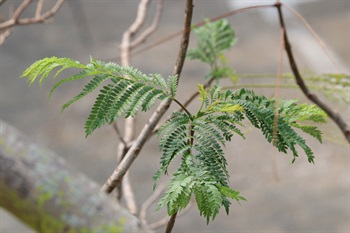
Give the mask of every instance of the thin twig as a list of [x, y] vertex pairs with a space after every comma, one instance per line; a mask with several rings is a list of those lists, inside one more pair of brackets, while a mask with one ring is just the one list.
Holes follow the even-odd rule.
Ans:
[[[1, 30], [0, 28], [0, 46], [5, 42], [6, 38], [10, 36], [13, 31], [12, 27], [11, 27], [9, 28], [8, 28], [4, 30]], [[9, 7], [9, 16], [13, 15], [14, 11], [12, 3]]]
[[9, 28], [4, 31], [0, 33], [0, 46], [2, 45], [7, 37], [11, 35], [12, 31], [12, 28]]
[[149, 0], [140, 0], [138, 7], [137, 14], [135, 20], [132, 24], [123, 34], [123, 36], [122, 41], [120, 46], [121, 50], [121, 62], [123, 66], [130, 66], [130, 61], [131, 43], [131, 39], [135, 33], [137, 33], [141, 28], [145, 21], [145, 20], [147, 9], [149, 5]]
[[44, 0], [38, 0], [38, 3], [36, 8], [35, 17], [36, 18], [40, 17], [41, 13], [43, 8]]
[[[165, 99], [159, 106], [148, 121], [140, 133], [136, 140], [128, 151], [124, 158], [103, 186], [101, 190], [107, 193], [111, 193], [115, 187], [119, 185], [123, 176], [129, 168], [140, 152], [140, 151], [161, 118], [168, 109], [171, 103], [171, 99]], [[191, 21], [192, 19], [192, 10], [193, 6], [191, 0], [188, 0], [186, 6], [186, 13], [184, 25], [184, 32], [180, 43], [180, 47], [175, 66], [174, 70], [174, 74], [179, 78], [181, 77], [182, 68], [184, 63], [187, 50], [189, 42]]]
[[147, 212], [149, 208], [159, 197], [164, 190], [165, 188], [165, 184], [163, 183], [158, 186], [158, 187], [146, 201], [142, 204], [140, 212], [140, 218], [141, 222], [145, 225], [147, 225]]
[[305, 83], [300, 73], [292, 52], [291, 46], [288, 37], [281, 6], [281, 3], [276, 3], [275, 6], [277, 8], [281, 27], [284, 31], [284, 43], [286, 52], [289, 60], [290, 66], [295, 77], [296, 82], [300, 88], [307, 98], [317, 105], [326, 112], [331, 119], [336, 123], [344, 135], [347, 141], [350, 143], [350, 128], [339, 113], [334, 112], [331, 108], [318, 98], [318, 96], [311, 92]]
[[324, 51], [329, 59], [335, 67], [340, 73], [344, 73], [343, 71], [332, 56], [325, 45], [322, 40], [312, 28], [310, 25], [303, 16], [287, 4], [283, 3], [280, 3], [285, 7], [291, 12], [298, 17], [300, 21], [304, 24], [307, 29], [311, 34]]
[[157, 6], [155, 15], [152, 23], [150, 27], [149, 27], [140, 35], [131, 43], [131, 49], [135, 48], [137, 46], [143, 42], [154, 32], [155, 32], [158, 27], [163, 10], [163, 4], [164, 0], [157, 0]]
[[13, 26], [18, 25], [24, 25], [44, 22], [48, 19], [52, 17], [61, 7], [64, 1], [65, 0], [57, 0], [56, 4], [49, 10], [47, 11], [39, 17], [27, 18], [22, 18], [21, 20], [20, 16], [22, 13], [26, 8], [32, 1], [33, 0], [25, 0], [17, 9], [14, 13], [10, 19], [2, 23], [0, 23], [0, 30], [2, 29], [6, 29]]

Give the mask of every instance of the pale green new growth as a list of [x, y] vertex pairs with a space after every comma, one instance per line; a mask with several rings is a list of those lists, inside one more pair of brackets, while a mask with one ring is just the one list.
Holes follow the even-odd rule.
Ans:
[[229, 66], [226, 58], [223, 54], [224, 51], [230, 49], [234, 45], [236, 41], [235, 34], [231, 27], [226, 19], [223, 19], [215, 22], [211, 22], [207, 21], [207, 24], [201, 27], [197, 28], [193, 30], [198, 38], [198, 44], [196, 49], [189, 49], [187, 53], [187, 57], [192, 60], [199, 60], [209, 65], [211, 69], [210, 74], [206, 77], [215, 77], [218, 79], [222, 77], [229, 77], [233, 79], [235, 75], [234, 71]]
[[145, 75], [140, 71], [131, 67], [122, 67], [114, 63], [106, 63], [91, 59], [90, 63], [85, 65], [73, 60], [65, 58], [50, 57], [52, 58], [45, 58], [36, 62], [23, 72], [22, 77], [28, 77], [28, 82], [31, 84], [40, 76], [40, 84], [47, 79], [50, 73], [57, 67], [61, 67], [52, 78], [56, 78], [63, 70], [70, 68], [77, 68], [82, 70], [80, 72], [72, 76], [61, 80], [56, 83], [51, 90], [49, 95], [50, 97], [54, 90], [64, 83], [93, 76], [90, 82], [86, 84], [82, 91], [72, 99], [63, 105], [62, 110], [63, 110], [75, 102], [93, 91], [100, 86], [102, 82], [109, 80], [113, 82], [102, 87], [85, 124], [85, 129], [86, 135], [90, 134], [96, 129], [106, 124], [111, 124], [116, 118], [125, 113], [125, 117], [135, 116], [141, 107], [142, 111], [148, 111], [154, 104], [157, 99], [162, 100], [166, 98], [174, 98], [177, 86], [177, 81], [176, 77], [169, 77], [169, 86], [163, 77], [158, 74]]

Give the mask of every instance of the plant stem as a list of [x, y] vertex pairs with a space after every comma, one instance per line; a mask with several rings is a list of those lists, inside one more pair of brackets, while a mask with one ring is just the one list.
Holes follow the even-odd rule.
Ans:
[[173, 98], [172, 100], [176, 103], [184, 110], [191, 120], [192, 121], [193, 121], [193, 117], [191, 113], [185, 108], [186, 107], [182, 105], [177, 99]]
[[177, 212], [176, 212], [172, 215], [171, 216], [167, 224], [165, 233], [171, 233], [174, 226], [177, 214]]

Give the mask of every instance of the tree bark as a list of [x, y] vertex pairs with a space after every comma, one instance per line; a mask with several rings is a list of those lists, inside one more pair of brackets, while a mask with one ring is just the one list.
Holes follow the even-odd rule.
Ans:
[[6, 123], [0, 120], [0, 206], [15, 215], [23, 222], [38, 232], [48, 233], [69, 232], [96, 232], [100, 233], [105, 232], [149, 232], [146, 228], [142, 226], [139, 220], [124, 209], [116, 202], [100, 191], [98, 185], [66, 163], [63, 159], [51, 151], [31, 142], [17, 130]]

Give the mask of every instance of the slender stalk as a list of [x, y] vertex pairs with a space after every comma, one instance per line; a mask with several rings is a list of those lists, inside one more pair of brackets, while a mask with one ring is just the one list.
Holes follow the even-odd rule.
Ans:
[[183, 110], [184, 110], [191, 120], [192, 122], [193, 118], [193, 117], [191, 113], [187, 110], [185, 106], [180, 103], [177, 99], [173, 98], [172, 100], [178, 104], [181, 108]]

